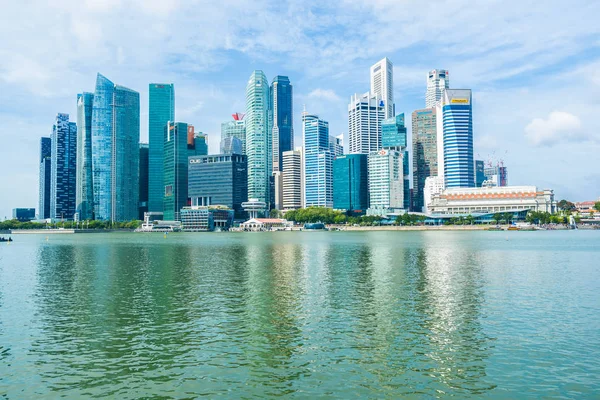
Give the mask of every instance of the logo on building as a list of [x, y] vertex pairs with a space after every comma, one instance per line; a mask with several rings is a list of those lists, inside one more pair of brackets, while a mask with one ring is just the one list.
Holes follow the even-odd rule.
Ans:
[[451, 100], [451, 103], [467, 104], [469, 103], [469, 99], [461, 99], [455, 98]]
[[194, 164], [199, 163], [202, 161], [199, 159], [190, 159], [189, 162], [190, 164]]

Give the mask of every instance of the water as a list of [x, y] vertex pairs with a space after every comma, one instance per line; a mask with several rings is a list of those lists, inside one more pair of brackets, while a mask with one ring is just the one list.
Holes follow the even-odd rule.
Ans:
[[183, 398], [207, 397], [386, 398], [484, 397], [493, 398], [600, 398], [600, 231], [549, 232], [318, 232], [171, 234], [166, 239], [160, 234], [94, 234], [82, 235], [15, 236], [15, 243], [0, 245], [0, 398], [82, 398], [106, 396], [121, 399], [150, 397]]

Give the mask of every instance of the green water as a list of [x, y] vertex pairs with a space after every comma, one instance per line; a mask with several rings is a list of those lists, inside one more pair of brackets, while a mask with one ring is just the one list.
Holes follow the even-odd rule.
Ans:
[[261, 398], [265, 397], [326, 398], [480, 398], [600, 398], [600, 232], [587, 231], [549, 232], [313, 232], [173, 234], [165, 238], [160, 234], [96, 234], [62, 235], [19, 235], [11, 245], [0, 244], [0, 398], [18, 399], [107, 397], [112, 398]]

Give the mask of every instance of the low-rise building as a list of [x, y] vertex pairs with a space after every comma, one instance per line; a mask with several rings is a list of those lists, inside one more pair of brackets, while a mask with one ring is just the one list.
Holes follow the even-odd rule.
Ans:
[[180, 212], [181, 217], [182, 229], [185, 232], [195, 232], [212, 231], [216, 229], [227, 230], [233, 225], [234, 219], [234, 210], [225, 206], [192, 206], [182, 208]]
[[448, 188], [438, 194], [434, 194], [430, 205], [427, 211], [432, 214], [454, 214], [477, 213], [492, 213], [519, 210], [530, 210], [554, 213], [556, 209], [556, 203], [553, 190], [539, 190], [534, 186], [506, 186], [501, 187], [461, 188]]
[[270, 218], [251, 218], [251, 219], [241, 224], [240, 223], [240, 228], [245, 231], [259, 231], [280, 230], [290, 228], [294, 224], [284, 219]]
[[600, 201], [600, 199], [596, 201], [588, 201], [578, 202], [574, 203], [577, 211], [582, 217], [588, 217], [596, 215], [596, 216], [600, 216], [600, 211], [595, 209], [595, 204]]
[[34, 220], [36, 217], [35, 212], [35, 208], [14, 208], [13, 211], [12, 215], [13, 219], [15, 219], [21, 222], [28, 222]]

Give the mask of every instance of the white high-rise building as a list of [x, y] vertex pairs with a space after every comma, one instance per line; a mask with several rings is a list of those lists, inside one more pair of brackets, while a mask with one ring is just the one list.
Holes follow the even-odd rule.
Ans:
[[374, 215], [382, 215], [394, 210], [404, 209], [404, 182], [403, 161], [404, 153], [396, 150], [390, 150], [384, 149], [369, 153], [368, 158], [368, 181], [370, 201], [370, 207], [368, 213]]
[[331, 152], [334, 157], [337, 156], [342, 155], [344, 154], [343, 143], [343, 135], [340, 135], [336, 136], [330, 136], [329, 139], [330, 143], [329, 147]]
[[428, 73], [427, 83], [426, 100], [426, 108], [431, 108], [435, 107], [437, 102], [441, 101], [445, 90], [449, 88], [449, 74], [448, 70], [434, 69]]
[[348, 107], [348, 120], [349, 154], [368, 154], [381, 148], [381, 136], [382, 132], [381, 127], [382, 122], [385, 118], [385, 110], [384, 103], [378, 95], [368, 92], [362, 95], [356, 94], [351, 97]]
[[287, 151], [282, 153], [282, 163], [283, 171], [282, 175], [283, 209], [286, 210], [302, 208], [303, 206], [303, 156], [302, 148], [298, 148], [295, 150]]
[[428, 214], [430, 211], [433, 198], [437, 195], [441, 194], [444, 190], [444, 178], [439, 176], [431, 176], [426, 178], [423, 190], [424, 205], [422, 211], [424, 213]]
[[384, 102], [385, 112], [384, 118], [390, 118], [395, 116], [395, 111], [393, 87], [393, 63], [386, 57], [371, 66], [370, 71], [370, 92], [373, 94], [378, 96]]

